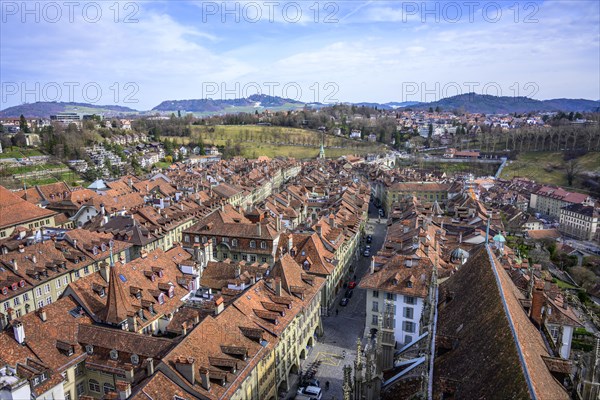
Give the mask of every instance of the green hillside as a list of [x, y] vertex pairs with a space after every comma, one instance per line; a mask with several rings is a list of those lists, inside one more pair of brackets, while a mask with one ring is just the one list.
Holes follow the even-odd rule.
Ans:
[[[321, 132], [302, 129], [267, 126], [245, 125], [225, 125], [223, 126], [191, 126], [192, 132], [190, 137], [175, 137], [171, 138], [177, 143], [186, 144], [191, 141], [195, 143], [202, 141], [205, 145], [232, 146], [239, 144], [244, 157], [253, 158], [264, 155], [269, 157], [284, 156], [299, 158], [313, 158], [318, 156], [321, 144]], [[326, 157], [338, 157], [343, 155], [382, 152], [386, 150], [386, 146], [380, 143], [372, 143], [360, 141], [325, 134], [325, 151]]]

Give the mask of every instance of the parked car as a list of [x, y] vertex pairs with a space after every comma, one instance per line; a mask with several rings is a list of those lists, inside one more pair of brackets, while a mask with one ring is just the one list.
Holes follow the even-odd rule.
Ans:
[[379, 209], [379, 215], [380, 217], [384, 217], [384, 213], [383, 209]]
[[300, 395], [308, 396], [313, 399], [320, 400], [322, 399], [322, 391], [320, 387], [312, 386], [306, 386], [308, 387], [300, 388], [298, 389], [297, 394]]
[[341, 299], [339, 304], [341, 305], [339, 306], [346, 306], [348, 304], [349, 300], [350, 299], [345, 297]]
[[370, 255], [370, 251], [369, 249], [365, 249], [363, 253], [363, 254], [365, 257], [369, 257]]
[[354, 289], [356, 286], [356, 281], [350, 281], [348, 285], [348, 289]]
[[371, 243], [372, 241], [372, 235], [367, 235], [366, 239], [366, 243]]
[[351, 298], [353, 294], [353, 290], [349, 289], [345, 291], [345, 297], [349, 299]]

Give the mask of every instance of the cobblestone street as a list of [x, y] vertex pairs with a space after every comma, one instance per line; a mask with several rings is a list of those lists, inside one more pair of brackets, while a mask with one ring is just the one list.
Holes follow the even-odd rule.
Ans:
[[[306, 371], [314, 362], [321, 361], [315, 377], [320, 381], [323, 392], [323, 400], [342, 400], [343, 369], [344, 365], [353, 365], [356, 355], [356, 340], [363, 337], [365, 326], [365, 292], [360, 289], [354, 289], [354, 293], [347, 306], [340, 306], [339, 302], [345, 292], [344, 288], [338, 295], [329, 316], [323, 318], [324, 334], [315, 345], [302, 365], [302, 371]], [[383, 244], [386, 230], [386, 220], [382, 218], [379, 224], [377, 217], [377, 210], [371, 203], [369, 214], [370, 218], [366, 227], [366, 234], [372, 234], [371, 254], [375, 254]], [[351, 274], [356, 274], [358, 281], [369, 269], [371, 258], [361, 255], [365, 244], [361, 244], [361, 253], [354, 265], [356, 269]], [[297, 382], [287, 396], [288, 399], [294, 399], [297, 388]], [[329, 390], [325, 389], [327, 380], [330, 384]], [[354, 277], [350, 275], [349, 281]]]

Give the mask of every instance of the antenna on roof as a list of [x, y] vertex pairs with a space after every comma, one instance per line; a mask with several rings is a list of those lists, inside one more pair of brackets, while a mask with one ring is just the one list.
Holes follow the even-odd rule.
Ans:
[[109, 241], [110, 255], [110, 267], [114, 267], [113, 249], [113, 240], [111, 240]]
[[489, 243], [489, 234], [490, 224], [492, 217], [492, 212], [490, 211], [488, 215], [488, 219], [486, 229], [486, 238], [485, 236], [486, 241], [486, 245], [490, 244]]

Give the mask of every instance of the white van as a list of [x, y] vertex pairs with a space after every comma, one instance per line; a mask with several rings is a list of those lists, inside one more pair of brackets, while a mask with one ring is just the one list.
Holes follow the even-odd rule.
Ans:
[[309, 397], [311, 399], [317, 400], [321, 400], [322, 398], [322, 393], [321, 388], [320, 388], [316, 386], [307, 386], [309, 387], [302, 388], [298, 390], [297, 394]]

